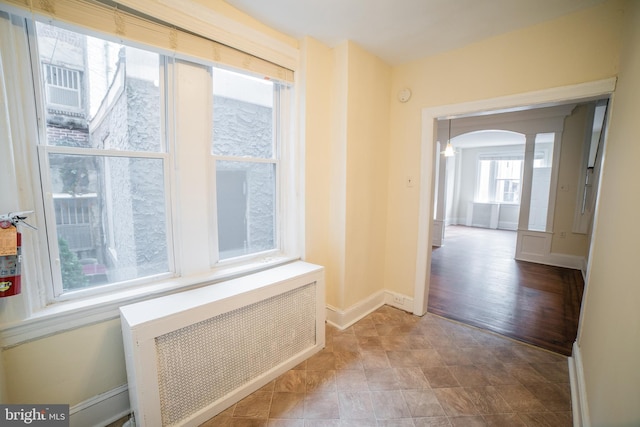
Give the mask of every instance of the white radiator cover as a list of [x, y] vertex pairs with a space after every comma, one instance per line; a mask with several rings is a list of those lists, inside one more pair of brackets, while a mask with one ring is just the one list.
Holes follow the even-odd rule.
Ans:
[[120, 308], [131, 406], [138, 426], [197, 426], [298, 364], [325, 346], [324, 268], [304, 262], [295, 262], [254, 274], [197, 289], [126, 306]]

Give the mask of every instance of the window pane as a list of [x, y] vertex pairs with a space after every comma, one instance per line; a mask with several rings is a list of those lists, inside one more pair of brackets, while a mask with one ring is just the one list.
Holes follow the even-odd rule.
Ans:
[[63, 284], [64, 291], [135, 279], [141, 277], [167, 272], [169, 268], [168, 256], [163, 168], [163, 159], [157, 159], [49, 154], [50, 173]]
[[219, 259], [225, 259], [270, 250], [276, 248], [276, 183], [275, 164], [267, 163], [216, 161], [216, 183], [217, 203]]
[[546, 231], [551, 181], [552, 165], [553, 161], [554, 133], [536, 134], [533, 168], [529, 222], [528, 226], [529, 230], [542, 231]]
[[213, 105], [213, 154], [220, 156], [250, 157], [267, 159], [274, 158], [273, 111], [274, 86], [272, 82], [217, 68], [213, 68], [213, 90], [214, 94]]
[[165, 152], [161, 129], [160, 55], [71, 31], [48, 24], [36, 22], [39, 57], [43, 76], [47, 133], [47, 145], [119, 150]]
[[491, 160], [481, 160], [477, 163], [479, 164], [478, 185], [478, 195], [476, 201], [481, 202], [489, 202], [490, 200], [491, 176], [490, 178], [491, 166]]

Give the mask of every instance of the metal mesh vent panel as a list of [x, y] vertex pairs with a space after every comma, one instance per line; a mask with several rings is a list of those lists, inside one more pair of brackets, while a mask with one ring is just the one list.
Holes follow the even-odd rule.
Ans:
[[292, 357], [316, 344], [316, 301], [315, 282], [310, 284], [169, 333], [156, 338], [157, 362], [161, 409], [163, 425], [172, 425], [182, 420]]

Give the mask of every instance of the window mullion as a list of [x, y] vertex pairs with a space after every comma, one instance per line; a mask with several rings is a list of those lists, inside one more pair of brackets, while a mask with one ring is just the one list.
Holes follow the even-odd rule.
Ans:
[[131, 158], [139, 158], [162, 159], [168, 158], [168, 153], [164, 152], [124, 151], [126, 150], [114, 150], [91, 148], [84, 148], [63, 146], [43, 145], [42, 146], [48, 153], [55, 154], [81, 155], [88, 156], [116, 157]]
[[278, 159], [274, 158], [267, 158], [247, 157], [227, 156], [213, 155], [213, 159], [220, 161], [240, 162], [255, 163], [264, 163], [279, 164]]

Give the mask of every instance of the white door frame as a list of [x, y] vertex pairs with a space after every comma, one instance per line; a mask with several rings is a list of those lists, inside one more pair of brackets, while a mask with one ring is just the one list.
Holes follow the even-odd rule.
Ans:
[[426, 313], [430, 280], [432, 229], [433, 223], [435, 158], [434, 156], [437, 137], [435, 123], [438, 118], [443, 118], [468, 115], [489, 111], [496, 112], [505, 112], [510, 110], [521, 109], [523, 105], [537, 108], [578, 101], [585, 101], [614, 93], [616, 82], [616, 77], [597, 81], [495, 98], [464, 103], [432, 107], [422, 109], [421, 161], [420, 166], [420, 182], [417, 248], [414, 291], [414, 314], [421, 316]]

